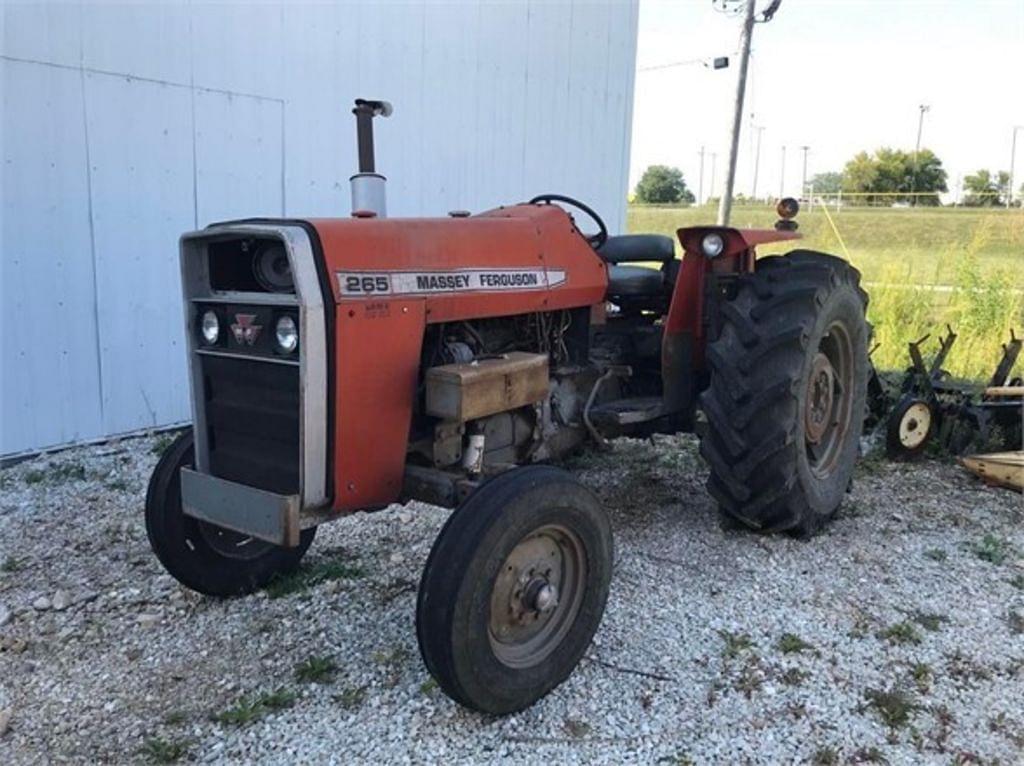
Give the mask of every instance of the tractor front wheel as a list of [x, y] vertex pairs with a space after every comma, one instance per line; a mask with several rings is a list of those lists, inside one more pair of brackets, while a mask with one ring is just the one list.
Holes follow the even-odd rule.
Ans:
[[754, 273], [740, 277], [734, 297], [723, 304], [721, 333], [706, 349], [711, 381], [700, 402], [708, 423], [700, 448], [711, 469], [708, 489], [727, 516], [762, 532], [789, 531], [804, 535], [817, 531], [839, 507], [853, 474], [864, 417], [869, 364], [867, 354], [866, 293], [859, 287], [859, 273], [842, 259], [810, 251], [796, 251], [789, 254], [758, 259]]
[[166, 450], [155, 468], [150, 480], [146, 497], [145, 520], [150, 545], [165, 569], [180, 582], [193, 590], [212, 596], [234, 596], [249, 593], [267, 584], [274, 576], [294, 569], [312, 542], [316, 528], [302, 530], [298, 547], [284, 548], [191, 517], [183, 513], [181, 499], [180, 470], [194, 464], [193, 432], [189, 430], [179, 436]]
[[587, 649], [602, 617], [609, 590], [613, 556], [610, 523], [595, 496], [565, 472], [548, 466], [528, 466], [507, 472], [483, 484], [454, 511], [432, 547], [419, 588], [416, 619], [418, 641], [425, 665], [444, 693], [467, 707], [491, 714], [506, 714], [528, 707], [568, 677]]

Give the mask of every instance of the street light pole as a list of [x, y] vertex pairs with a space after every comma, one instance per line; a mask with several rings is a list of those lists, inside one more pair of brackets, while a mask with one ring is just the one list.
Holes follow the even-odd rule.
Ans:
[[923, 127], [923, 121], [925, 113], [930, 110], [930, 105], [921, 104], [919, 107], [919, 122], [915, 147], [912, 181], [911, 188], [912, 204], [916, 205], [917, 198], [916, 193], [916, 183], [918, 171], [919, 160], [919, 156]]
[[802, 151], [803, 155], [802, 174], [801, 190], [800, 195], [801, 199], [806, 194], [807, 184], [807, 174], [808, 154], [810, 147], [807, 145], [803, 145], [799, 147]]
[[755, 21], [755, 0], [746, 0], [746, 5], [740, 43], [740, 57], [728, 165], [725, 189], [720, 201], [717, 223], [720, 227], [728, 225], [731, 213], [737, 158], [743, 111], [743, 107], [751, 44], [752, 33]]
[[785, 177], [786, 147], [784, 144], [781, 148], [781, 165], [780, 176], [779, 199], [784, 197]]
[[711, 159], [711, 170], [709, 190], [709, 198], [714, 198], [716, 167], [717, 153], [713, 152], [710, 153]]
[[703, 188], [704, 190], [704, 170], [705, 148], [702, 144], [699, 154], [700, 160], [698, 197], [697, 202], [698, 206], [703, 205], [704, 201]]
[[1024, 129], [1024, 125], [1013, 126], [1011, 145], [1011, 150], [1009, 172], [1007, 196], [1006, 208], [1009, 209], [1012, 205], [1014, 190], [1014, 171], [1017, 131]]
[[756, 200], [756, 195], [759, 171], [759, 162], [761, 143], [762, 134], [764, 130], [764, 126], [757, 126], [751, 125], [752, 129], [757, 131], [753, 180], [751, 198]]

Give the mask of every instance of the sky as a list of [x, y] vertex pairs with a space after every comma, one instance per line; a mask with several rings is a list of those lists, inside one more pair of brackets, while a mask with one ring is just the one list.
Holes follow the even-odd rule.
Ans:
[[[839, 171], [856, 152], [887, 146], [914, 150], [921, 104], [931, 107], [924, 116], [922, 146], [934, 150], [948, 171], [951, 192], [960, 176], [984, 168], [1003, 171], [1009, 167], [1013, 126], [1024, 125], [1024, 0], [784, 0], [772, 22], [755, 25], [735, 191], [749, 196], [753, 190], [756, 131], [750, 125], [763, 126], [757, 177], [757, 195], [799, 192], [804, 154], [799, 147], [807, 145], [808, 178], [821, 171]], [[699, 189], [700, 147], [705, 146], [704, 196], [711, 195], [711, 153], [715, 152], [715, 194], [723, 189], [738, 67], [737, 51], [742, 18], [715, 11], [710, 0], [641, 0], [640, 9], [630, 177], [631, 190], [648, 164], [679, 166], [695, 195]], [[644, 67], [729, 54], [730, 67], [717, 71], [697, 63], [648, 71]], [[1015, 188], [1024, 182], [1024, 127], [1017, 134]], [[769, 0], [758, 0], [758, 11], [767, 6]]]

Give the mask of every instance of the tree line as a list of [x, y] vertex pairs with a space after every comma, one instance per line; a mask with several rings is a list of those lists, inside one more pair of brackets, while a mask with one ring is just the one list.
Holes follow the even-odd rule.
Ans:
[[[937, 206], [941, 204], [939, 195], [948, 191], [948, 176], [940, 158], [932, 150], [908, 151], [883, 146], [873, 152], [861, 151], [848, 161], [841, 172], [826, 172], [815, 175], [809, 183], [815, 195], [851, 194], [853, 204], [883, 205], [908, 204]], [[635, 201], [650, 204], [692, 204], [695, 200], [679, 169], [663, 165], [652, 165], [645, 170], [635, 189]], [[1009, 172], [980, 169], [963, 179], [963, 195], [958, 204], [971, 207], [1005, 206], [1010, 188]], [[1023, 183], [1014, 204], [1019, 205], [1024, 193]]]

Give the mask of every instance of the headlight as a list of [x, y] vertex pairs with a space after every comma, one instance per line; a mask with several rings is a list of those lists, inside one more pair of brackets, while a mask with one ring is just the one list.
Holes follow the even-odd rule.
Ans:
[[722, 236], [716, 233], [711, 233], [706, 235], [702, 240], [701, 245], [702, 250], [705, 256], [712, 258], [716, 257], [722, 253], [724, 248], [724, 240]]
[[286, 315], [280, 317], [275, 326], [277, 347], [283, 353], [293, 353], [297, 347], [299, 340], [298, 330], [295, 320], [290, 316]]
[[203, 315], [201, 321], [201, 333], [204, 341], [209, 345], [215, 344], [219, 338], [220, 329], [219, 320], [216, 313], [211, 310], [207, 310]]
[[280, 244], [270, 244], [261, 248], [255, 255], [253, 259], [253, 272], [260, 285], [269, 292], [285, 293], [294, 291], [293, 279], [289, 262], [284, 246]]

